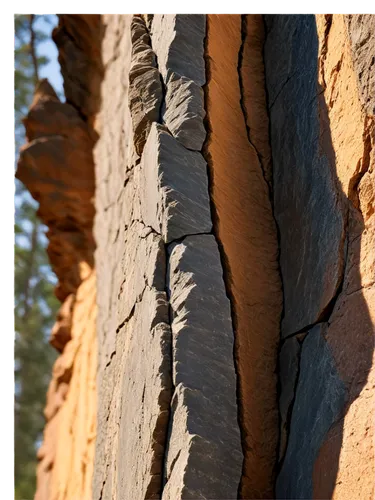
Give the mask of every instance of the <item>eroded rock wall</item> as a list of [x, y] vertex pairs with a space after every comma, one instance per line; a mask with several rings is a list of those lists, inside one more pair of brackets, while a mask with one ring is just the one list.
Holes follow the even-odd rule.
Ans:
[[281, 425], [280, 466], [276, 490], [278, 498], [373, 498], [374, 492], [374, 316], [375, 312], [374, 287], [375, 244], [374, 237], [374, 91], [373, 80], [375, 47], [374, 16], [313, 15], [307, 16], [266, 16], [266, 37], [265, 54], [273, 165], [274, 211], [280, 234], [280, 264], [284, 290], [284, 309], [280, 358], [281, 391], [280, 400]]
[[38, 475], [38, 498], [113, 500], [153, 499], [243, 499], [297, 498], [374, 499], [374, 325], [375, 321], [374, 108], [374, 16], [353, 15], [158, 15], [61, 16], [54, 38], [59, 47], [67, 103], [61, 103], [48, 85], [41, 86], [25, 124], [30, 143], [22, 150], [18, 173], [40, 204], [40, 217], [49, 227], [49, 256], [59, 280], [57, 295], [63, 302], [51, 341], [62, 354], [55, 366], [46, 409], [47, 424]]
[[95, 149], [96, 177], [96, 223], [98, 286], [99, 393], [98, 434], [94, 472], [94, 498], [330, 498], [371, 497], [373, 470], [373, 299], [373, 85], [373, 16], [361, 16], [117, 15], [104, 17], [105, 33], [102, 48], [105, 70], [98, 127], [100, 138]]
[[[100, 117], [100, 139], [95, 149], [97, 188], [95, 233], [98, 246], [97, 251], [99, 322], [99, 405], [94, 488], [94, 499], [133, 498], [236, 498], [241, 474], [242, 454], [237, 414], [235, 365], [233, 355], [234, 340], [230, 306], [226, 293], [218, 245], [212, 230], [207, 168], [201, 149], [205, 138], [203, 96], [202, 86], [205, 82], [204, 43], [206, 24], [205, 16], [155, 15], [151, 21], [141, 16], [105, 16], [106, 35], [103, 41], [103, 55], [106, 72], [102, 88], [103, 101]], [[117, 57], [113, 57], [114, 47], [118, 47]]]
[[[97, 359], [96, 324], [96, 276], [94, 262], [93, 220], [95, 211], [93, 200], [95, 189], [94, 165], [92, 152], [97, 134], [92, 127], [98, 102], [97, 94], [92, 93], [92, 87], [84, 87], [83, 82], [90, 77], [87, 61], [94, 56], [78, 46], [82, 41], [81, 37], [85, 30], [90, 33], [91, 41], [87, 39], [83, 45], [95, 47], [100, 39], [97, 29], [101, 16], [60, 16], [60, 22], [55, 31], [60, 51], [60, 60], [65, 82], [67, 102], [61, 102], [47, 80], [42, 80], [37, 87], [32, 105], [24, 121], [28, 143], [21, 148], [16, 176], [22, 181], [39, 204], [38, 215], [47, 228], [48, 245], [47, 252], [58, 282], [55, 292], [62, 304], [49, 341], [61, 353], [54, 365], [44, 413], [46, 420], [43, 442], [38, 451], [37, 483], [36, 500], [91, 499], [96, 430], [96, 381]], [[69, 37], [68, 51], [62, 38], [65, 23], [74, 31], [79, 25], [81, 33]], [[77, 82], [76, 71], [83, 65], [87, 72], [80, 73], [79, 96], [75, 92], [69, 77]], [[93, 70], [91, 74], [94, 80], [100, 78], [100, 72]], [[100, 58], [95, 57], [93, 67], [100, 67]], [[87, 106], [81, 107], [77, 105], [84, 102]]]

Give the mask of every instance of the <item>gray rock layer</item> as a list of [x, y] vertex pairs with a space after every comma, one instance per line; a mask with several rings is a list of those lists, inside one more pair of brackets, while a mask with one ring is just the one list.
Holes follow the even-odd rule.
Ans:
[[169, 261], [168, 282], [170, 293], [173, 365], [173, 380], [175, 388], [172, 404], [171, 431], [166, 460], [167, 483], [164, 489], [163, 498], [171, 500], [175, 498], [207, 498], [223, 499], [236, 498], [242, 464], [240, 435], [237, 423], [237, 408], [235, 391], [236, 376], [233, 364], [233, 334], [229, 299], [226, 297], [219, 254], [215, 239], [212, 235], [188, 236], [182, 243], [173, 245]]
[[342, 202], [339, 185], [334, 172], [334, 153], [328, 137], [325, 145], [320, 144], [322, 111], [318, 108], [318, 94], [321, 90], [317, 84], [318, 44], [315, 15], [301, 15], [267, 16], [266, 21], [268, 33], [265, 45], [265, 57], [266, 79], [269, 101], [271, 140], [273, 160], [274, 212], [280, 235], [280, 263], [284, 292], [284, 317], [282, 323], [282, 335], [287, 336], [321, 320], [322, 315], [336, 293], [343, 274], [344, 248], [345, 233], [344, 228], [344, 210], [340, 210]]
[[160, 75], [156, 65], [156, 60], [155, 55], [151, 48], [151, 42], [149, 34], [144, 21], [141, 16], [133, 16], [131, 24], [131, 34], [132, 46], [131, 65], [129, 71], [129, 107], [131, 112], [135, 147], [137, 153], [140, 157], [152, 123], [159, 119], [161, 105], [163, 98], [163, 90]]
[[[233, 354], [233, 332], [229, 302], [226, 296], [217, 244], [210, 232], [212, 227], [206, 163], [199, 151], [205, 136], [202, 85], [205, 80], [203, 53], [205, 16], [155, 16], [144, 19], [140, 16], [102, 16], [106, 28], [103, 43], [103, 58], [106, 63], [100, 124], [101, 134], [95, 150], [97, 184], [95, 234], [97, 243], [99, 364], [98, 371], [98, 425], [93, 494], [93, 500], [134, 500], [161, 498], [177, 500], [182, 498], [235, 499], [237, 494], [243, 460], [237, 419], [236, 382]], [[158, 65], [167, 84], [165, 125], [161, 124], [160, 105], [163, 98]], [[151, 25], [152, 40], [147, 32]]]
[[204, 96], [202, 87], [205, 82], [205, 65], [203, 56], [206, 19], [206, 15], [154, 15], [152, 27], [152, 44], [158, 59], [159, 68], [163, 79], [166, 92], [163, 110], [163, 120], [168, 129], [186, 148], [194, 150], [201, 150], [206, 136], [203, 120], [205, 115], [204, 106]]
[[190, 234], [210, 232], [212, 226], [209, 203], [208, 182], [206, 163], [200, 153], [187, 150], [175, 139], [159, 125], [153, 124], [145, 147], [140, 170], [141, 212], [145, 224], [151, 226], [156, 232], [160, 233], [166, 243]]
[[284, 462], [277, 480], [276, 493], [279, 499], [308, 499], [313, 497], [313, 466], [322, 443], [331, 426], [339, 417], [344, 407], [346, 398], [346, 389], [335, 368], [335, 362], [329, 347], [324, 338], [325, 324], [318, 324], [307, 335], [303, 343], [300, 364], [300, 372], [293, 409], [291, 421], [291, 428]]

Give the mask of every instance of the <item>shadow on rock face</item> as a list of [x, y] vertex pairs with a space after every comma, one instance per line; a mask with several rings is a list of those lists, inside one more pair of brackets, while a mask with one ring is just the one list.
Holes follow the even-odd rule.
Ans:
[[[373, 403], [373, 383], [374, 327], [369, 306], [375, 303], [375, 290], [373, 284], [373, 262], [374, 214], [367, 207], [373, 203], [366, 186], [371, 181], [366, 178], [372, 171], [373, 118], [359, 104], [357, 86], [351, 64], [350, 41], [346, 31], [343, 16], [325, 16], [317, 21], [315, 16], [266, 16], [267, 35], [265, 57], [269, 104], [274, 183], [274, 210], [280, 233], [280, 262], [284, 291], [284, 316], [282, 322], [282, 356], [289, 356], [292, 361], [284, 362], [284, 394], [282, 386], [281, 401], [288, 404], [282, 410], [285, 455], [281, 456], [276, 487], [276, 498], [302, 499], [309, 498], [366, 498], [371, 496], [374, 464], [371, 451]], [[340, 48], [341, 63], [333, 66], [334, 55]], [[300, 341], [296, 347], [295, 336], [302, 333]], [[356, 119], [355, 105], [360, 111]], [[288, 377], [294, 377], [293, 384]]]

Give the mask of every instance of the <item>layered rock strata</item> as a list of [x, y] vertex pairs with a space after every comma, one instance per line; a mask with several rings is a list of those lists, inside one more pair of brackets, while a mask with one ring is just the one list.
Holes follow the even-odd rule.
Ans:
[[[38, 215], [47, 228], [48, 245], [47, 252], [58, 282], [55, 292], [62, 305], [51, 334], [50, 343], [61, 353], [54, 365], [44, 413], [46, 420], [43, 443], [38, 451], [37, 488], [35, 499], [40, 500], [91, 499], [96, 430], [96, 370], [97, 366], [96, 319], [96, 275], [94, 267], [94, 241], [92, 232], [94, 213], [93, 197], [95, 190], [94, 166], [92, 152], [96, 135], [92, 127], [95, 110], [98, 105], [97, 94], [94, 95], [96, 72], [75, 74], [82, 67], [89, 71], [89, 60], [95, 68], [100, 67], [100, 57], [92, 52], [98, 45], [90, 36], [96, 36], [100, 16], [61, 16], [59, 25], [55, 32], [57, 42], [60, 46], [60, 60], [64, 77], [67, 102], [61, 102], [47, 80], [42, 80], [37, 87], [32, 105], [24, 122], [28, 142], [21, 150], [16, 174], [39, 204]], [[87, 35], [83, 42], [83, 33]], [[90, 74], [92, 79], [88, 85]]]

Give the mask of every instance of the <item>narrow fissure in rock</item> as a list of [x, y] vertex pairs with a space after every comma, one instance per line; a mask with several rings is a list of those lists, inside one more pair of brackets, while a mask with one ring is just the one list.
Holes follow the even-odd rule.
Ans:
[[290, 338], [286, 339], [280, 343], [280, 349], [278, 355], [278, 380], [279, 384], [278, 397], [279, 410], [280, 432], [278, 451], [278, 460], [276, 470], [277, 475], [281, 470], [287, 449], [292, 415], [300, 373], [300, 361], [303, 342], [308, 334], [308, 328], [306, 331]]
[[[232, 359], [233, 339], [229, 329], [229, 304], [224, 292], [216, 243], [213, 237], [206, 164], [200, 152], [206, 135], [203, 125], [204, 105], [202, 85], [205, 79], [203, 51], [205, 16], [168, 16], [154, 15], [152, 27], [152, 42], [158, 61], [162, 61], [161, 73], [165, 86], [165, 104], [162, 113], [164, 126], [157, 129], [160, 139], [158, 168], [164, 176], [163, 184], [171, 195], [170, 202], [175, 194], [180, 200], [180, 208], [174, 209], [172, 205], [162, 232], [166, 244], [167, 262], [167, 290], [169, 301], [172, 334], [173, 392], [164, 458], [164, 474], [162, 498], [167, 499], [202, 496], [206, 498], [236, 498], [240, 472], [239, 430], [233, 420], [236, 416], [234, 369]], [[180, 58], [181, 51], [195, 56], [187, 63]], [[214, 419], [216, 414], [226, 413], [226, 422]], [[169, 48], [164, 46], [162, 34], [171, 40]], [[213, 342], [220, 346], [219, 350], [214, 349]], [[202, 359], [210, 359], [212, 364], [206, 362], [202, 363]], [[220, 393], [220, 402], [214, 395]], [[192, 48], [186, 47], [187, 39]], [[198, 55], [202, 50], [202, 60]], [[193, 473], [199, 469], [201, 474]], [[221, 436], [220, 442], [215, 438]]]
[[[168, 409], [168, 415], [165, 436], [165, 440], [163, 446], [163, 451], [161, 475], [160, 498], [162, 498], [165, 485], [168, 479], [167, 474], [168, 443], [170, 439], [172, 428], [172, 400], [175, 389], [173, 374], [173, 353], [172, 330], [172, 309], [170, 300], [171, 298], [170, 289], [168, 285], [169, 281], [169, 261], [168, 256], [169, 254], [168, 245], [164, 245], [165, 253], [165, 292], [168, 304], [168, 319], [171, 337], [170, 338], [169, 354], [170, 358], [169, 360], [170, 370], [170, 395]], [[175, 462], [177, 461], [178, 457], [177, 455]], [[172, 471], [173, 467], [171, 467]]]
[[[208, 115], [208, 84], [211, 79], [211, 62], [207, 52], [208, 38], [208, 17], [207, 15], [206, 26], [205, 47], [204, 52], [206, 75], [206, 83], [203, 88], [205, 95], [205, 107], [206, 113], [204, 123], [207, 135], [202, 150], [202, 154], [207, 163], [207, 171], [210, 200], [210, 204], [212, 223], [212, 233], [218, 246], [223, 274], [223, 278], [226, 294], [230, 304], [231, 318], [234, 339], [236, 339], [237, 323], [236, 312], [232, 290], [230, 286], [230, 270], [228, 260], [226, 256], [222, 242], [218, 236], [218, 229], [219, 225], [216, 207], [213, 201], [213, 172], [212, 157], [210, 153], [209, 146], [212, 131], [210, 121]], [[241, 439], [241, 446], [243, 455], [245, 455], [246, 446], [244, 436], [244, 430], [242, 422], [242, 405], [240, 401], [240, 380], [238, 364], [238, 359], [236, 341], [234, 341], [233, 355], [234, 365], [236, 373], [236, 389], [237, 411], [237, 416]], [[240, 498], [241, 480], [238, 485], [237, 497]], [[244, 461], [243, 460], [241, 475], [243, 474]]]
[[[162, 118], [163, 104], [165, 100], [165, 87], [162, 76], [159, 71], [157, 56], [152, 48], [151, 35], [152, 16], [135, 14], [131, 26], [133, 48], [132, 53], [132, 66], [136, 75], [140, 75], [138, 79], [134, 81], [130, 78], [132, 96], [129, 100], [131, 117], [132, 115], [135, 148], [140, 157], [137, 162], [140, 169], [148, 160], [143, 157], [147, 154], [144, 150], [153, 123], [162, 124]], [[164, 387], [158, 398], [164, 401], [159, 408], [160, 413], [153, 432], [154, 439], [157, 435], [157, 445], [154, 444], [156, 453], [151, 464], [152, 469], [149, 483], [145, 492], [144, 500], [162, 497], [164, 487], [168, 436], [170, 432], [171, 408], [171, 401], [174, 390], [172, 373], [173, 363], [171, 328], [170, 293], [168, 287], [168, 253], [166, 243], [162, 241], [163, 250], [160, 258], [164, 258], [164, 263], [155, 264], [164, 270], [163, 282], [164, 286], [165, 303], [162, 308], [167, 310], [160, 314], [168, 326], [168, 337], [167, 345], [162, 346], [164, 367], [163, 371]], [[141, 237], [146, 238], [152, 233], [161, 238], [160, 232], [152, 225], [147, 226], [141, 219], [139, 222], [151, 231]], [[157, 301], [160, 308], [160, 297]], [[161, 471], [155, 475], [154, 471]], [[158, 273], [162, 270], [156, 269]]]
[[[278, 439], [277, 361], [282, 305], [282, 292], [278, 264], [278, 247], [276, 226], [273, 217], [269, 185], [265, 177], [272, 169], [263, 170], [257, 150], [249, 139], [249, 131], [257, 136], [257, 143], [263, 147], [264, 157], [270, 162], [268, 124], [266, 102], [263, 61], [263, 16], [249, 16], [245, 21], [239, 16], [226, 16], [208, 15], [206, 58], [208, 66], [208, 80], [205, 88], [208, 137], [204, 152], [209, 168], [212, 211], [214, 215], [214, 232], [220, 246], [228, 296], [231, 300], [235, 339], [235, 353], [238, 389], [237, 401], [244, 456], [243, 470], [239, 491], [240, 498], [269, 498], [273, 496]], [[254, 36], [246, 36], [249, 25]], [[259, 363], [259, 359], [263, 359], [265, 370]], [[263, 78], [254, 78], [260, 71]], [[222, 36], [223, 32], [231, 35], [227, 38]]]

